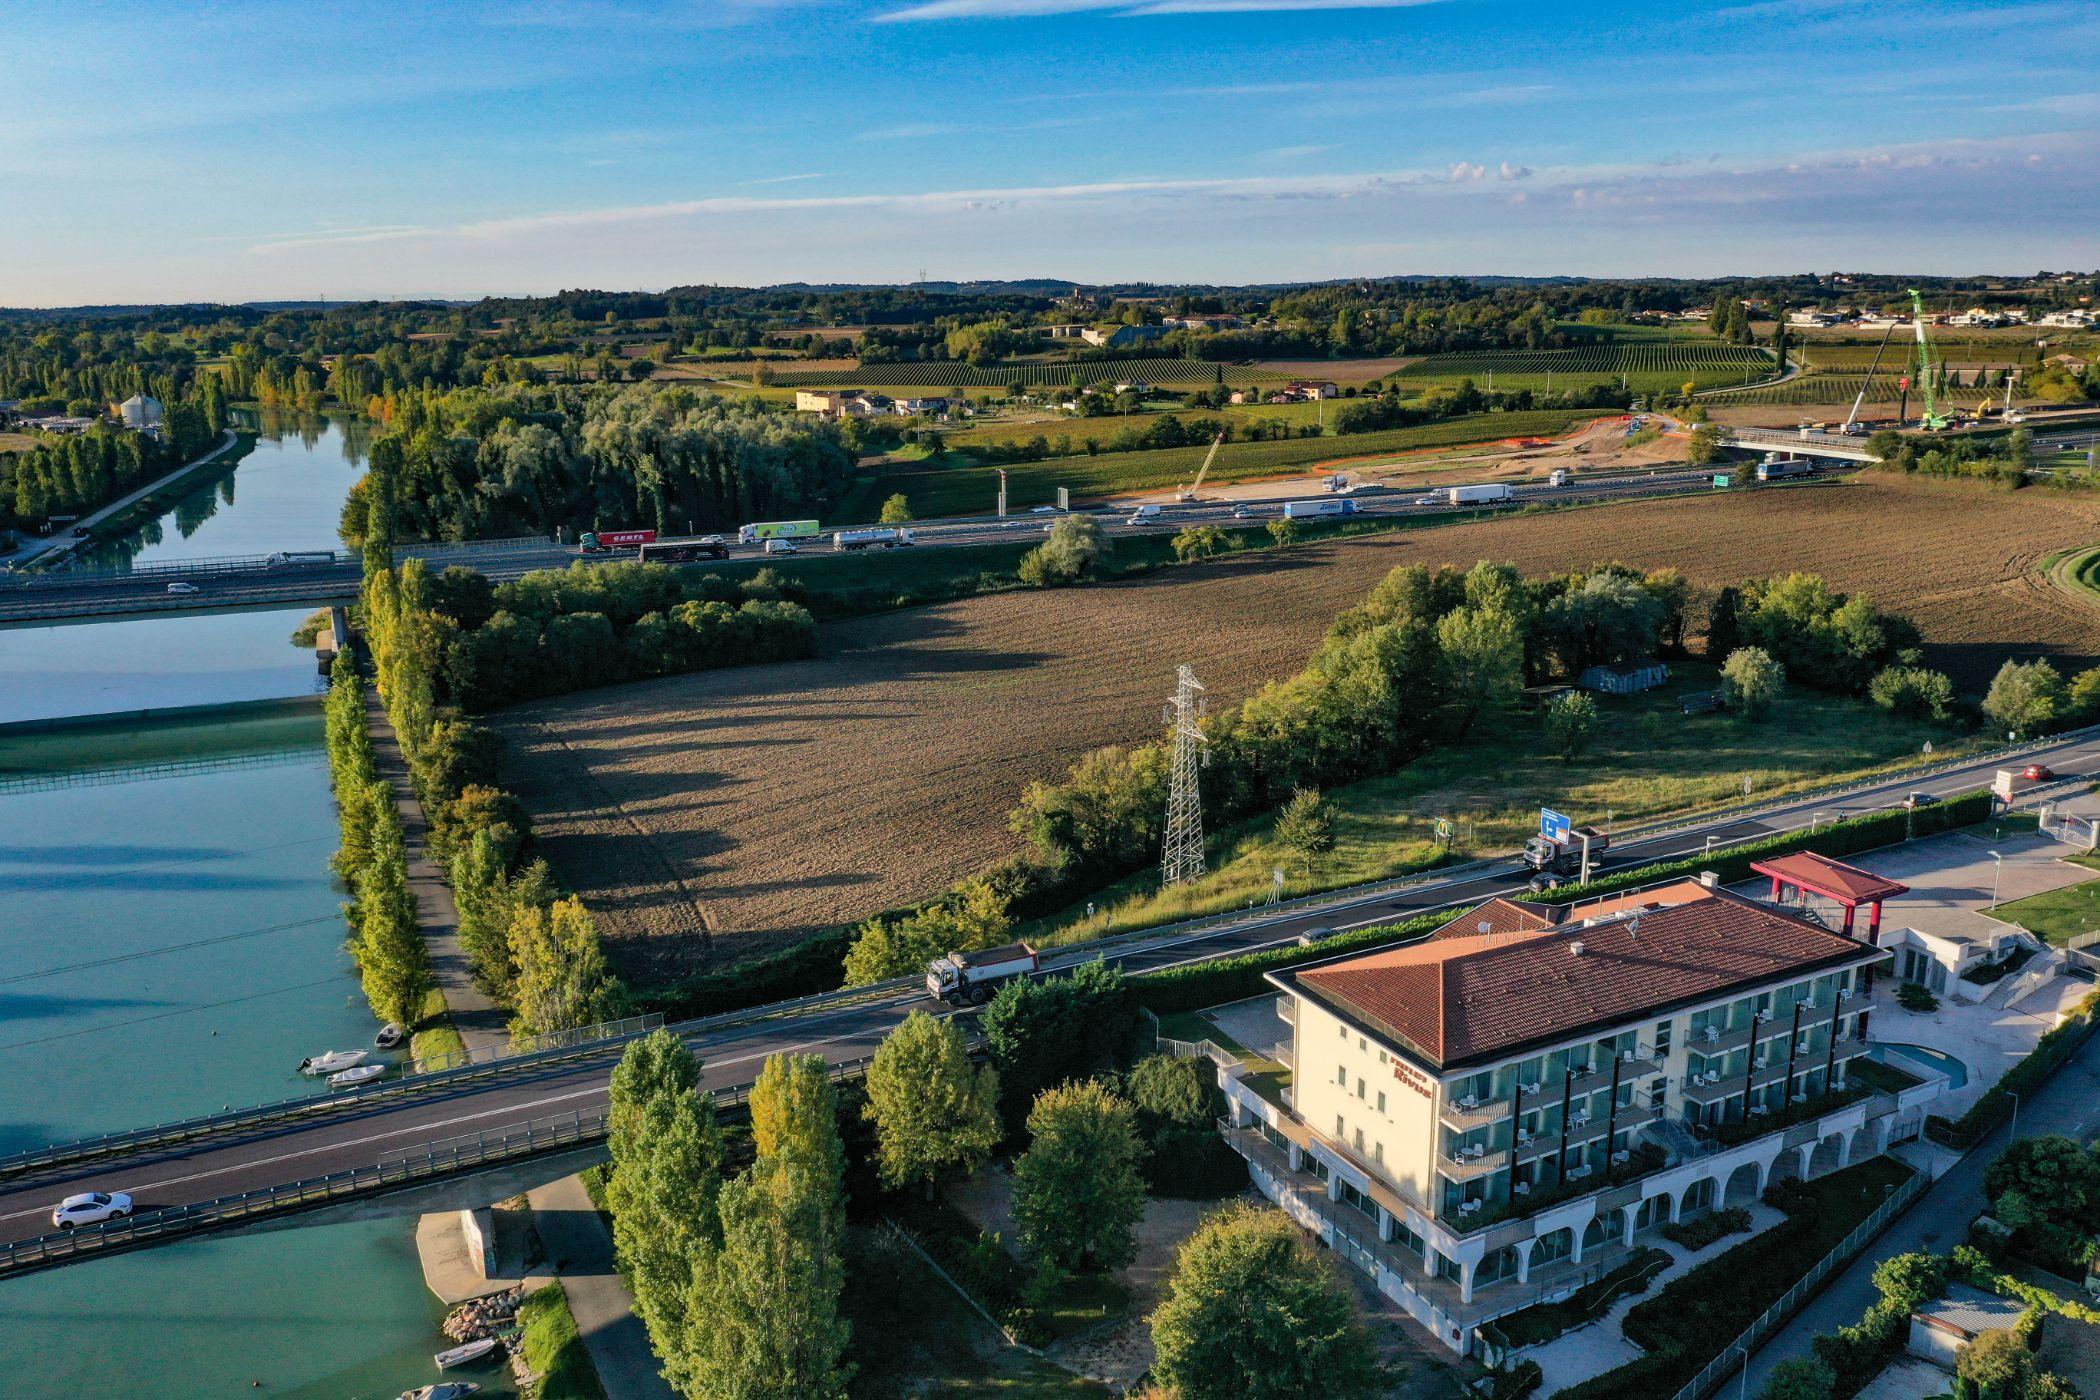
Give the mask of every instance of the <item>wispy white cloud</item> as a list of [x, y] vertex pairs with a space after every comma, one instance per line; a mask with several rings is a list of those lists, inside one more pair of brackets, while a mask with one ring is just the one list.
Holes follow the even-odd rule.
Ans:
[[825, 178], [825, 172], [808, 172], [752, 179], [741, 182], [744, 186], [766, 186], [796, 183]]
[[1052, 17], [1104, 11], [1125, 17], [1203, 14], [1410, 8], [1445, 2], [1441, 0], [925, 0], [872, 17], [880, 23], [965, 19]]

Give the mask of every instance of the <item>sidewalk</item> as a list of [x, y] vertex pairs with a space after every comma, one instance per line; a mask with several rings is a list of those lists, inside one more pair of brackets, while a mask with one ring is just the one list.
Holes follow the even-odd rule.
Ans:
[[[535, 1227], [565, 1290], [581, 1336], [609, 1400], [673, 1400], [626, 1287], [614, 1264], [612, 1239], [579, 1177], [571, 1176], [528, 1192]], [[409, 881], [435, 980], [444, 997], [453, 1025], [470, 1051], [508, 1045], [507, 1014], [474, 984], [459, 933], [458, 907], [442, 870], [428, 850], [429, 823], [410, 781], [407, 761], [374, 687], [366, 692], [366, 709], [380, 775], [392, 786], [405, 835]]]

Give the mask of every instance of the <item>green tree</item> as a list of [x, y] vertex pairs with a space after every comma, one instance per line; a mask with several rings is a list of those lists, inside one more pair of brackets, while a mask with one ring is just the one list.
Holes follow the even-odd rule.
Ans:
[[1002, 1136], [997, 1110], [998, 1090], [996, 1070], [973, 1064], [964, 1035], [956, 1022], [915, 1011], [883, 1040], [868, 1070], [866, 1116], [876, 1126], [880, 1176], [885, 1186], [895, 1190], [912, 1183], [922, 1183], [930, 1200], [936, 1180], [945, 1172], [969, 1172], [987, 1158]]
[[2062, 1134], [2016, 1139], [1991, 1165], [1985, 1175], [1985, 1194], [1993, 1201], [1993, 1213], [2016, 1230], [2049, 1223], [2085, 1227], [2100, 1222], [2100, 1155]]
[[924, 971], [930, 961], [949, 952], [977, 950], [999, 944], [1011, 928], [1005, 897], [987, 880], [974, 878], [961, 882], [940, 899], [908, 915], [874, 917], [862, 925], [844, 963], [844, 980], [848, 986], [859, 986]]
[[1982, 1395], [1993, 1400], [2011, 1400], [2021, 1396], [2034, 1368], [2033, 1357], [2009, 1329], [1996, 1329], [1982, 1332], [1959, 1353], [1956, 1364], [1956, 1376], [1973, 1384]]
[[1694, 465], [1710, 465], [1720, 457], [1724, 439], [1721, 428], [1709, 423], [1702, 423], [1693, 429], [1688, 437], [1686, 453], [1688, 462]]
[[1817, 1360], [1794, 1359], [1782, 1362], [1776, 1367], [1760, 1394], [1760, 1400], [1831, 1400], [1838, 1379], [1830, 1367]]
[[1096, 958], [1066, 977], [1012, 980], [1002, 987], [979, 1021], [1000, 1079], [1002, 1122], [1017, 1132], [1042, 1091], [1056, 1085], [1106, 1072], [1119, 1063], [1132, 1038], [1135, 1013], [1122, 971]]
[[1333, 804], [1317, 789], [1300, 787], [1296, 790], [1280, 811], [1273, 829], [1273, 839], [1307, 868], [1317, 859], [1333, 850], [1336, 838], [1334, 829], [1336, 813]]
[[1112, 542], [1097, 522], [1082, 516], [1064, 516], [1055, 522], [1045, 542], [1024, 556], [1017, 570], [1022, 581], [1034, 587], [1051, 587], [1078, 581], [1091, 575], [1101, 560], [1112, 552]]
[[1891, 1257], [1878, 1264], [1872, 1273], [1872, 1281], [1883, 1298], [1906, 1315], [1944, 1292], [1947, 1282], [1947, 1261], [1940, 1256], [1916, 1251]]
[[521, 1038], [586, 1027], [619, 1017], [625, 1008], [625, 994], [605, 959], [595, 924], [580, 900], [572, 898], [555, 901], [551, 906], [520, 905], [514, 908], [509, 943], [515, 967], [513, 1034]]
[[363, 989], [376, 1016], [383, 1021], [412, 1026], [419, 1017], [423, 999], [434, 985], [408, 879], [400, 824], [391, 800], [379, 804], [372, 858], [358, 878], [354, 908], [355, 932], [350, 944], [361, 973]]
[[1131, 1100], [1142, 1117], [1163, 1127], [1191, 1129], [1207, 1128], [1213, 1122], [1213, 1102], [1217, 1095], [1207, 1060], [1155, 1053], [1137, 1062], [1128, 1078]]
[[2064, 688], [2061, 676], [2049, 662], [2041, 660], [2025, 663], [2007, 660], [1997, 673], [1982, 704], [1983, 713], [1997, 729], [2024, 738], [2046, 730], [2056, 720], [2064, 700]]
[[1512, 702], [1523, 686], [1524, 642], [1517, 621], [1499, 610], [1462, 607], [1444, 616], [1437, 624], [1437, 637], [1442, 657], [1445, 689], [1458, 711], [1457, 738], [1464, 740], [1482, 710], [1500, 708]]
[[1133, 1108], [1096, 1080], [1050, 1088], [1038, 1097], [1027, 1121], [1032, 1143], [1014, 1167], [1014, 1212], [1021, 1240], [1034, 1260], [1065, 1273], [1120, 1268], [1136, 1256], [1135, 1229], [1144, 1212], [1145, 1188], [1139, 1165], [1142, 1155]]
[[1280, 517], [1269, 522], [1266, 528], [1274, 545], [1279, 548], [1288, 548], [1297, 542], [1303, 532], [1297, 519], [1286, 517]]
[[721, 1240], [716, 1206], [721, 1186], [723, 1145], [710, 1096], [698, 1092], [700, 1065], [676, 1035], [661, 1029], [628, 1046], [611, 1079], [608, 1138], [611, 1163], [605, 1186], [617, 1253], [658, 1356], [682, 1356], [689, 1347], [687, 1302], [696, 1270], [706, 1264]]
[[1740, 647], [1730, 654], [1721, 669], [1724, 686], [1731, 700], [1745, 719], [1754, 719], [1770, 708], [1783, 695], [1786, 682], [1785, 668], [1763, 649], [1756, 647]]
[[456, 852], [450, 866], [451, 882], [459, 912], [459, 936], [473, 979], [482, 990], [500, 998], [508, 998], [515, 971], [508, 940], [511, 914], [504, 855], [494, 832], [478, 829], [466, 845]]
[[1180, 1400], [1292, 1400], [1315, 1394], [1340, 1400], [1367, 1400], [1378, 1381], [1377, 1355], [1352, 1297], [1291, 1221], [1277, 1210], [1238, 1204], [1210, 1216], [1178, 1250], [1167, 1295], [1152, 1318], [1156, 1381]]
[[1600, 725], [1600, 713], [1595, 699], [1586, 692], [1575, 690], [1559, 696], [1547, 708], [1544, 719], [1547, 746], [1565, 763], [1571, 763], [1589, 747]]
[[2070, 681], [2066, 691], [2064, 710], [2065, 716], [2075, 725], [2090, 724], [2100, 719], [2100, 665], [2083, 671]]
[[1893, 666], [1876, 673], [1869, 685], [1868, 694], [1872, 703], [1895, 714], [1909, 718], [1944, 721], [1952, 715], [1955, 702], [1955, 691], [1951, 679], [1943, 673], [1920, 667]]
[[881, 509], [879, 519], [881, 524], [898, 524], [910, 522], [914, 519], [907, 496], [902, 492], [893, 494], [886, 499]]
[[1171, 545], [1178, 561], [1186, 563], [1213, 557], [1225, 548], [1226, 538], [1222, 529], [1215, 525], [1204, 524], [1186, 527], [1172, 538]]

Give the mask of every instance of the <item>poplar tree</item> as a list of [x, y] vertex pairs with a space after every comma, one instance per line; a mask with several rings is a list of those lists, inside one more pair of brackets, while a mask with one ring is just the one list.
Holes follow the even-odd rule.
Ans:
[[626, 999], [606, 960], [592, 919], [580, 900], [570, 897], [547, 906], [519, 905], [513, 911], [509, 940], [514, 967], [512, 1035], [523, 1038], [579, 1028], [618, 1018]]
[[700, 1063], [673, 1033], [661, 1029], [629, 1045], [611, 1079], [608, 1141], [611, 1160], [605, 1202], [613, 1217], [615, 1248], [657, 1356], [679, 1356], [690, 1348], [688, 1303], [695, 1272], [704, 1267], [721, 1242], [716, 1206], [720, 1192], [723, 1145], [711, 1097], [698, 1091]]
[[968, 1171], [986, 1160], [1002, 1135], [997, 1111], [998, 1083], [995, 1069], [973, 1065], [963, 1034], [955, 1022], [915, 1011], [883, 1040], [868, 1071], [866, 1115], [876, 1126], [880, 1177], [893, 1190], [921, 1182], [930, 1200], [935, 1182], [945, 1171]]

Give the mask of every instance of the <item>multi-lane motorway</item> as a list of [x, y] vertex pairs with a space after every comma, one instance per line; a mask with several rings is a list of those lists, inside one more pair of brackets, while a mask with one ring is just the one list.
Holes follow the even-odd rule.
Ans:
[[[362, 569], [354, 556], [344, 554], [327, 562], [250, 560], [195, 564], [160, 563], [147, 570], [0, 574], [0, 623], [32, 623], [162, 612], [189, 612], [341, 601], [356, 597]], [[1667, 467], [1659, 470], [1581, 475], [1558, 487], [1543, 483], [1512, 483], [1515, 507], [1697, 493], [1711, 489], [1711, 472]], [[396, 554], [427, 557], [435, 567], [465, 563], [500, 581], [537, 569], [564, 567], [581, 557], [575, 548], [548, 543], [508, 541], [490, 545], [456, 544], [405, 547]], [[1140, 522], [1104, 508], [1087, 513], [1116, 535], [1173, 532], [1193, 524], [1242, 525], [1276, 519], [1285, 500], [1308, 498], [1303, 491], [1297, 497], [1165, 505], [1156, 517]], [[953, 547], [1025, 540], [1047, 529], [1057, 513], [1044, 509], [1009, 518], [973, 517], [912, 525], [917, 548]], [[1450, 506], [1440, 491], [1417, 489], [1368, 491], [1345, 497], [1359, 516], [1381, 518], [1468, 514], [1482, 508]], [[761, 545], [731, 545], [732, 559], [763, 558]], [[803, 553], [831, 552], [829, 536], [802, 542]], [[624, 552], [588, 557], [595, 561], [634, 557]]]
[[[614, 1048], [590, 1056], [387, 1097], [345, 1097], [335, 1111], [314, 1118], [251, 1124], [171, 1147], [136, 1148], [41, 1168], [0, 1173], [0, 1247], [49, 1233], [52, 1203], [69, 1193], [96, 1189], [130, 1191], [142, 1212], [194, 1204], [417, 1154], [436, 1141], [518, 1127], [530, 1120], [603, 1109]], [[1497, 861], [1411, 882], [1333, 895], [1205, 927], [1163, 931], [1156, 937], [1117, 940], [1106, 954], [1132, 974], [1276, 946], [1316, 929], [1343, 929], [1382, 924], [1520, 889], [1522, 875], [1512, 862]], [[767, 1056], [785, 1052], [817, 1052], [836, 1064], [864, 1058], [909, 1011], [930, 1006], [919, 987], [899, 985], [871, 992], [844, 993], [681, 1031], [705, 1062], [704, 1084], [719, 1089], [748, 1083]], [[1985, 784], [2003, 760], [1985, 757], [1923, 775], [1745, 810], [1650, 835], [1629, 834], [1613, 847], [1612, 866], [1635, 865], [1705, 851], [1712, 844], [1889, 807], [1918, 792], [1946, 795]], [[2029, 750], [2018, 761], [2045, 761], [2062, 774], [2100, 773], [2100, 732], [2089, 731]], [[1046, 972], [1065, 970], [1097, 953], [1083, 946], [1046, 958]], [[17, 1092], [33, 1098], [34, 1085], [18, 1085]]]

